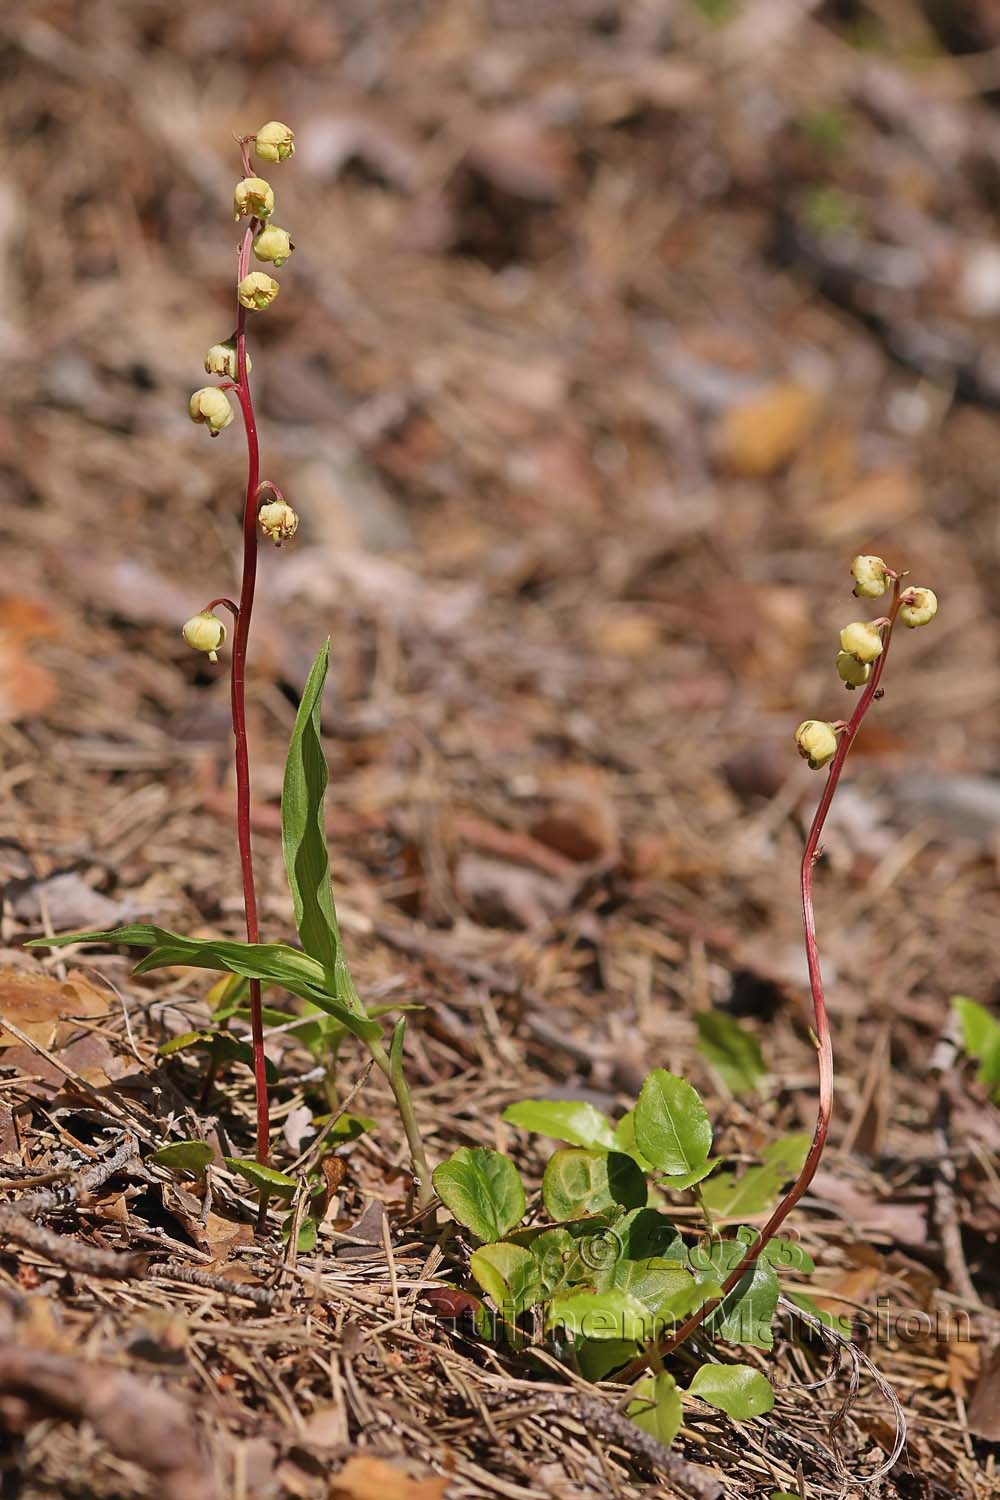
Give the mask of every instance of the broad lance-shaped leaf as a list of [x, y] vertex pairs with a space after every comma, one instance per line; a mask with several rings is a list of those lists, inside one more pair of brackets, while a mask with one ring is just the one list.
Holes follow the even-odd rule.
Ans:
[[305, 951], [321, 964], [333, 994], [347, 1010], [364, 1015], [364, 1009], [355, 989], [344, 954], [332, 890], [326, 834], [324, 803], [329, 774], [321, 739], [321, 702], [328, 667], [330, 643], [328, 639], [317, 655], [304, 688], [286, 758], [281, 805], [282, 842], [285, 865], [293, 903], [296, 926]]
[[706, 1109], [696, 1090], [685, 1080], [662, 1069], [655, 1069], [645, 1079], [635, 1108], [634, 1125], [636, 1143], [642, 1153], [656, 1169], [673, 1176], [691, 1173], [705, 1164], [711, 1148], [712, 1132]]
[[517, 1170], [509, 1159], [497, 1152], [481, 1147], [461, 1147], [450, 1158], [435, 1169], [432, 1175], [435, 1189], [454, 1217], [482, 1241], [494, 1242], [502, 1239], [524, 1216], [526, 1205], [524, 1188]]
[[36, 939], [29, 946], [61, 947], [73, 943], [114, 943], [151, 949], [135, 968], [137, 974], [163, 967], [177, 965], [232, 973], [280, 987], [312, 1003], [341, 1021], [344, 1026], [363, 1039], [379, 1035], [381, 1028], [367, 1016], [351, 1009], [328, 991], [327, 976], [318, 960], [285, 944], [254, 944], [220, 939], [194, 940], [153, 925], [133, 924], [108, 930], [78, 932], [49, 939]]

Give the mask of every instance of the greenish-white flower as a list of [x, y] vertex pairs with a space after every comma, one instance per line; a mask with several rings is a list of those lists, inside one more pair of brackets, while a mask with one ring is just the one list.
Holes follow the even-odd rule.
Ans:
[[938, 601], [933, 591], [924, 587], [907, 588], [901, 597], [899, 617], [908, 628], [916, 628], [930, 622], [937, 613]]
[[287, 260], [295, 248], [288, 231], [276, 225], [269, 223], [254, 237], [253, 250], [257, 260], [273, 263], [277, 269]]
[[233, 411], [227, 395], [217, 387], [205, 387], [193, 392], [189, 402], [189, 415], [194, 423], [206, 425], [212, 437], [217, 436], [233, 419]]
[[819, 769], [834, 757], [837, 749], [837, 736], [832, 724], [822, 721], [807, 720], [799, 725], [794, 737], [800, 753], [808, 762], [811, 769]]
[[882, 558], [874, 555], [859, 555], [852, 560], [851, 571], [855, 581], [854, 596], [871, 598], [882, 597], [888, 585], [888, 573], [887, 566]]
[[285, 160], [294, 154], [294, 134], [288, 126], [279, 121], [269, 121], [258, 130], [255, 137], [255, 149], [258, 157], [269, 162], [277, 162]]
[[262, 272], [249, 272], [238, 284], [238, 297], [240, 304], [251, 310], [261, 310], [267, 308], [276, 298], [280, 289], [279, 284], [274, 278]]
[[209, 610], [205, 610], [190, 618], [183, 626], [182, 633], [185, 642], [193, 649], [207, 654], [210, 661], [214, 662], [218, 660], [217, 650], [226, 640], [226, 626]]
[[853, 622], [842, 629], [840, 633], [840, 645], [842, 650], [852, 656], [860, 663], [869, 663], [877, 659], [883, 651], [883, 642], [879, 628], [869, 622]]
[[244, 216], [267, 218], [274, 209], [275, 199], [273, 190], [266, 180], [256, 177], [248, 177], [238, 182], [234, 191], [234, 217], [237, 221]]
[[[238, 379], [238, 367], [236, 339], [231, 339], [211, 346], [206, 355], [205, 362], [206, 373], [227, 377], [233, 380]], [[248, 352], [246, 359], [246, 368], [248, 372], [252, 370], [252, 362]]]
[[859, 660], [848, 652], [843, 650], [837, 654], [836, 665], [838, 674], [849, 690], [854, 689], [865, 684], [868, 680], [871, 670], [870, 664]]
[[284, 501], [273, 501], [262, 506], [258, 512], [257, 519], [263, 533], [279, 546], [294, 535], [298, 527], [298, 517], [293, 508]]

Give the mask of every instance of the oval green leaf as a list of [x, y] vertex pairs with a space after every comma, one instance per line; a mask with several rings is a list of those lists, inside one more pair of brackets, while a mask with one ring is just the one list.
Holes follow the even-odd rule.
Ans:
[[540, 1100], [521, 1100], [505, 1109], [502, 1117], [505, 1121], [518, 1127], [547, 1137], [565, 1141], [574, 1146], [610, 1149], [614, 1143], [614, 1133], [609, 1119], [588, 1102], [576, 1100]]
[[620, 1153], [597, 1149], [563, 1148], [553, 1154], [544, 1173], [542, 1187], [543, 1202], [550, 1217], [555, 1220], [567, 1220], [601, 1213], [619, 1206], [628, 1209], [644, 1206], [648, 1195], [644, 1174], [632, 1158]]
[[695, 1018], [699, 1034], [698, 1049], [734, 1094], [750, 1092], [767, 1073], [759, 1042], [756, 1036], [744, 1028], [732, 1017], [721, 1011], [710, 1010], [696, 1013]]
[[492, 1300], [505, 1319], [512, 1320], [540, 1299], [540, 1270], [538, 1262], [529, 1250], [514, 1244], [502, 1242], [482, 1246], [471, 1255], [470, 1269], [483, 1290]]
[[657, 1375], [648, 1375], [641, 1378], [633, 1388], [635, 1399], [629, 1403], [625, 1413], [635, 1424], [668, 1448], [676, 1436], [682, 1421], [681, 1399], [673, 1377], [665, 1371]]
[[643, 1084], [635, 1110], [635, 1139], [640, 1150], [656, 1169], [675, 1176], [691, 1173], [705, 1164], [712, 1145], [712, 1131], [706, 1109], [696, 1090], [685, 1080], [662, 1069], [656, 1069], [649, 1074]]
[[688, 1393], [699, 1397], [738, 1421], [747, 1420], [769, 1412], [774, 1407], [774, 1392], [768, 1380], [761, 1372], [746, 1365], [726, 1365], [705, 1363], [697, 1371], [688, 1388]]
[[598, 1293], [579, 1291], [554, 1298], [549, 1305], [546, 1323], [547, 1330], [560, 1325], [575, 1336], [595, 1340], [622, 1340], [632, 1342], [644, 1342], [652, 1336], [655, 1320], [643, 1303], [628, 1293], [616, 1290]]
[[481, 1147], [461, 1147], [449, 1159], [436, 1168], [432, 1175], [435, 1189], [454, 1217], [483, 1242], [501, 1240], [524, 1216], [526, 1205], [524, 1188], [514, 1164], [500, 1153]]
[[297, 1181], [275, 1169], [261, 1164], [251, 1159], [239, 1159], [226, 1156], [224, 1159], [227, 1166], [240, 1175], [258, 1191], [274, 1197], [292, 1198], [299, 1185]]
[[165, 1145], [152, 1154], [150, 1160], [171, 1170], [185, 1172], [195, 1176], [203, 1176], [206, 1167], [214, 1160], [214, 1149], [206, 1142], [198, 1140], [190, 1140]]

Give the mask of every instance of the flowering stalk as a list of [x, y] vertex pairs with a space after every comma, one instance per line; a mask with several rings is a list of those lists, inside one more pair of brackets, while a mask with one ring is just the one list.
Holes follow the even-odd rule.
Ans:
[[[209, 647], [211, 632], [204, 622], [216, 605], [230, 610], [234, 619], [231, 671], [231, 708], [237, 789], [237, 832], [248, 943], [259, 943], [259, 926], [250, 823], [250, 776], [245, 704], [247, 651], [256, 583], [261, 491], [271, 490], [279, 499], [263, 509], [273, 511], [279, 506], [287, 514], [279, 535], [268, 525], [267, 532], [277, 542], [294, 532], [297, 520], [276, 487], [260, 479], [260, 451], [250, 380], [250, 363], [246, 348], [247, 311], [267, 307], [277, 294], [278, 284], [261, 272], [250, 272], [250, 259], [257, 237], [266, 231], [275, 198], [269, 184], [252, 176], [249, 149], [252, 142], [259, 156], [268, 161], [282, 161], [294, 151], [292, 132], [279, 122], [270, 122], [254, 135], [238, 138], [244, 175], [235, 192], [236, 217], [249, 216], [239, 252], [237, 280], [237, 320], [234, 338], [209, 350], [205, 370], [231, 377], [220, 386], [203, 388], [190, 399], [191, 419], [207, 424], [213, 437], [232, 421], [226, 391], [233, 390], [242, 413], [247, 451], [247, 474], [243, 514], [243, 559], [239, 603], [220, 597], [185, 626], [185, 639], [197, 649], [210, 650], [211, 659], [226, 633], [217, 621], [220, 637]], [[256, 1098], [256, 1157], [264, 1165], [269, 1157], [269, 1121], [260, 980], [252, 979], [249, 986], [252, 1051]], [[267, 246], [260, 258], [280, 263], [293, 248], [285, 231], [277, 231], [285, 254], [278, 258]]]
[[[865, 686], [850, 720], [828, 724], [807, 720], [795, 734], [800, 751], [814, 769], [829, 761], [830, 769], [806, 839], [799, 876], [806, 957], [815, 1019], [814, 1041], [818, 1064], [818, 1107], [813, 1139], [800, 1173], [744, 1255], [722, 1284], [720, 1295], [706, 1302], [672, 1333], [620, 1371], [616, 1379], [629, 1380], [640, 1374], [654, 1359], [666, 1357], [687, 1340], [741, 1282], [811, 1184], [825, 1148], [832, 1113], [834, 1073], [832, 1044], [816, 934], [812, 892], [814, 867], [822, 851], [819, 842], [848, 755], [871, 704], [883, 695], [880, 686], [897, 618], [910, 628], [931, 622], [938, 604], [930, 589], [902, 588], [902, 576], [887, 568], [880, 558], [858, 557], [852, 566], [858, 595], [876, 598], [891, 581], [893, 594], [888, 615], [867, 624], [856, 623], [842, 630], [838, 673], [849, 689], [863, 681]], [[852, 681], [840, 660], [853, 647], [859, 653], [851, 658], [865, 675]], [[875, 564], [881, 588], [870, 578]]]

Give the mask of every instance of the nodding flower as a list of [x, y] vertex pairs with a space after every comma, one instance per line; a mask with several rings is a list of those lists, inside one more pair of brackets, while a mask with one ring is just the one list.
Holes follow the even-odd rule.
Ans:
[[227, 632], [224, 624], [209, 609], [192, 616], [183, 626], [182, 633], [184, 640], [192, 649], [206, 653], [213, 663], [218, 661], [218, 649], [225, 641]]
[[915, 628], [925, 625], [931, 621], [937, 613], [938, 601], [933, 591], [925, 587], [913, 587], [907, 589], [901, 596], [901, 604], [899, 616], [905, 626]]
[[207, 426], [213, 438], [233, 421], [233, 411], [227, 395], [219, 388], [210, 386], [194, 391], [189, 402], [189, 414], [193, 422]]
[[837, 749], [837, 734], [830, 722], [807, 720], [798, 726], [794, 737], [800, 753], [808, 762], [811, 769], [819, 769], [834, 757]]
[[842, 650], [852, 656], [860, 663], [870, 663], [880, 656], [884, 648], [880, 630], [873, 623], [860, 621], [849, 624], [840, 631], [840, 645]]
[[294, 134], [288, 126], [278, 121], [269, 121], [258, 130], [254, 139], [256, 153], [259, 158], [271, 162], [279, 162], [287, 159], [294, 154]]

